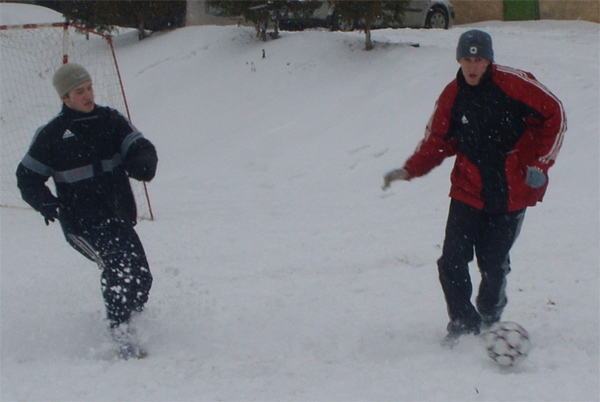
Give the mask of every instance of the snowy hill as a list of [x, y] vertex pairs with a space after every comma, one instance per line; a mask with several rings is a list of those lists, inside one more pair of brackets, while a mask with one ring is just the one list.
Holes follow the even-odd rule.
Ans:
[[[101, 296], [98, 269], [68, 247], [57, 224], [46, 227], [37, 212], [1, 208], [1, 400], [8, 400], [470, 400], [599, 400], [600, 241], [599, 226], [600, 85], [599, 24], [583, 22], [540, 21], [515, 23], [487, 22], [447, 30], [381, 30], [373, 33], [377, 49], [366, 53], [361, 33], [298, 32], [264, 43], [256, 40], [252, 29], [240, 27], [190, 27], [155, 35], [139, 43], [135, 32], [125, 31], [114, 40], [134, 124], [158, 147], [159, 171], [149, 188], [156, 220], [138, 224], [155, 280], [147, 310], [137, 325], [151, 356], [139, 361], [112, 360]], [[418, 181], [394, 184], [391, 191], [381, 192], [382, 174], [403, 164], [420, 140], [439, 93], [456, 74], [455, 47], [460, 34], [476, 25], [493, 36], [497, 62], [530, 71], [564, 102], [569, 128], [556, 165], [550, 170], [550, 186], [544, 202], [528, 210], [524, 228], [511, 255], [513, 270], [508, 279], [509, 303], [503, 318], [521, 323], [530, 332], [534, 347], [527, 361], [515, 369], [504, 370], [494, 365], [476, 339], [467, 338], [450, 352], [438, 346], [448, 320], [436, 270], [447, 212], [451, 160]], [[1, 21], [23, 19], [17, 8], [1, 4]], [[476, 284], [479, 276], [473, 263], [472, 275]]]

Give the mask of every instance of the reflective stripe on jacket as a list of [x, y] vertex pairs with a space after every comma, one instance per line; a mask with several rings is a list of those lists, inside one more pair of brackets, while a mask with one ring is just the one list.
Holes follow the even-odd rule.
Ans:
[[51, 176], [56, 184], [56, 193], [61, 205], [61, 221], [89, 220], [98, 222], [111, 218], [119, 218], [135, 223], [137, 211], [128, 176], [128, 170], [139, 169], [140, 163], [149, 172], [147, 177], [153, 177], [157, 160], [155, 148], [127, 119], [116, 110], [106, 107], [96, 106], [92, 112], [86, 114], [72, 110], [63, 105], [61, 113], [37, 131], [30, 147], [17, 169], [17, 180], [23, 199], [37, 210], [53, 196], [45, 183]]
[[478, 87], [466, 84], [460, 68], [456, 78], [444, 90], [437, 101], [431, 118], [427, 126], [424, 138], [404, 166], [413, 178], [422, 176], [438, 165], [447, 157], [457, 155], [452, 173], [450, 196], [476, 208], [499, 213], [519, 210], [542, 201], [548, 182], [535, 190], [525, 183], [528, 166], [539, 167], [546, 176], [560, 149], [566, 129], [566, 117], [561, 101], [529, 73], [507, 67], [491, 64]]

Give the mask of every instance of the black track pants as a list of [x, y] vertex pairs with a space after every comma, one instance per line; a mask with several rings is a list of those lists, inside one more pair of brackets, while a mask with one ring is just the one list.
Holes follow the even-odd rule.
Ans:
[[152, 277], [142, 244], [133, 227], [125, 222], [115, 219], [106, 222], [99, 226], [90, 225], [82, 228], [75, 228], [63, 226], [66, 238], [70, 245], [87, 258], [97, 263], [102, 272], [101, 279], [101, 286], [108, 318], [111, 326], [116, 326], [124, 322], [128, 321], [133, 311], [141, 311], [148, 299], [152, 281]]
[[[506, 286], [506, 277], [510, 270], [509, 252], [519, 233], [525, 214], [525, 209], [519, 211], [501, 214], [493, 214], [485, 212], [453, 199], [450, 205], [442, 255], [438, 262], [439, 279], [444, 293], [450, 320], [448, 330], [452, 332], [475, 332], [479, 330], [482, 319], [486, 322], [498, 321], [507, 302], [505, 290]], [[471, 298], [473, 290], [468, 264], [473, 260], [474, 252], [477, 258], [477, 263], [482, 277], [476, 301], [477, 309], [472, 305]]]

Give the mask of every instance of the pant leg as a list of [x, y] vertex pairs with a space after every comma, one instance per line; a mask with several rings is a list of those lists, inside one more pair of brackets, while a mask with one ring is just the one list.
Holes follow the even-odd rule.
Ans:
[[490, 324], [499, 320], [507, 302], [506, 292], [507, 276], [510, 272], [510, 259], [509, 252], [519, 234], [526, 210], [521, 210], [516, 212], [501, 214], [486, 214], [484, 221], [484, 227], [479, 237], [475, 247], [478, 265], [481, 273], [481, 279], [477, 299], [477, 308], [484, 322]]
[[471, 332], [479, 329], [481, 319], [471, 300], [473, 289], [468, 264], [473, 260], [474, 252], [474, 246], [479, 229], [480, 211], [456, 200], [452, 200], [450, 204], [442, 255], [438, 262], [439, 279], [444, 293], [450, 320], [448, 327], [449, 332]]
[[101, 280], [101, 287], [108, 318], [112, 327], [129, 320], [132, 311], [141, 311], [147, 301], [152, 283], [152, 277], [142, 244], [137, 234], [131, 225], [121, 220], [111, 220], [99, 226], [91, 226], [83, 228], [77, 233], [65, 233], [68, 242], [78, 251], [88, 258], [96, 262], [102, 271]]
[[152, 277], [142, 244], [133, 227], [121, 222], [103, 233], [107, 234], [104, 245], [103, 259], [105, 263], [101, 281], [102, 290], [107, 310], [108, 317], [112, 324], [119, 324], [128, 320], [133, 311], [142, 311], [148, 299], [152, 281]]

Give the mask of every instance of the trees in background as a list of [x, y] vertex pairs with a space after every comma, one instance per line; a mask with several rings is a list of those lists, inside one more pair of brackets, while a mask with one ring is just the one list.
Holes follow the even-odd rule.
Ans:
[[110, 33], [116, 26], [129, 27], [137, 29], [140, 40], [148, 36], [148, 32], [159, 31], [179, 27], [185, 24], [186, 0], [164, 1], [136, 0], [102, 1], [96, 0], [63, 0], [61, 1], [38, 1], [39, 5], [50, 7], [62, 13], [68, 20], [85, 27], [103, 32]]
[[[309, 19], [320, 7], [327, 7], [329, 21], [335, 21], [331, 27], [345, 30], [360, 29], [365, 32], [365, 49], [370, 50], [374, 47], [371, 38], [371, 29], [376, 26], [388, 26], [399, 25], [403, 22], [405, 8], [409, 5], [407, 0], [368, 1], [334, 0], [325, 1], [305, 0], [208, 0], [207, 4], [213, 14], [225, 17], [242, 17], [256, 26], [257, 36], [266, 41], [269, 28], [274, 30], [269, 34], [274, 38], [279, 37], [279, 21]], [[87, 0], [75, 0], [49, 1], [37, 1], [38, 4], [53, 8], [62, 13], [67, 19], [89, 28], [109, 33], [116, 26], [137, 28], [140, 40], [150, 32], [185, 26], [186, 0], [157, 1], [145, 0], [121, 0], [117, 1]]]
[[267, 31], [272, 24], [273, 28], [272, 37], [277, 38], [279, 35], [279, 21], [288, 18], [308, 18], [322, 5], [322, 1], [281, 0], [271, 1], [267, 1], [241, 0], [237, 1], [225, 0], [210, 0], [207, 2], [212, 11], [219, 15], [227, 17], [235, 17], [240, 16], [254, 24], [257, 30], [257, 34], [263, 41], [267, 39]]
[[373, 46], [371, 38], [371, 29], [377, 25], [388, 25], [401, 24], [404, 17], [404, 10], [407, 5], [408, 1], [359, 1], [337, 0], [331, 0], [327, 2], [333, 7], [333, 13], [339, 21], [339, 26], [343, 29], [350, 30], [356, 28], [362, 29], [365, 33], [366, 44], [365, 46], [366, 50], [371, 50]]
[[270, 1], [260, 1], [242, 0], [238, 1], [222, 0], [208, 1], [209, 6], [219, 14], [223, 16], [241, 16], [246, 20], [254, 23], [257, 28], [257, 34], [265, 41], [268, 29], [271, 23], [274, 30], [272, 34], [274, 38], [279, 37], [279, 21], [286, 19], [309, 19], [315, 11], [325, 4], [328, 8], [329, 18], [333, 28], [339, 28], [343, 30], [362, 29], [365, 33], [367, 50], [374, 48], [371, 38], [371, 30], [374, 26], [381, 25], [386, 26], [403, 23], [404, 11], [409, 1], [403, 0], [373, 1], [353, 1], [343, 0], [317, 1], [286, 1], [282, 0]]

